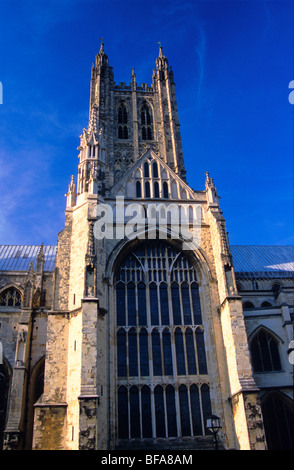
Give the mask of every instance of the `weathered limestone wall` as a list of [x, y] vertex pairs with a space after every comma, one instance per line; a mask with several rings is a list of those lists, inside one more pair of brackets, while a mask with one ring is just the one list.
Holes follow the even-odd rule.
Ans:
[[65, 228], [59, 233], [58, 242], [58, 246], [56, 260], [56, 266], [54, 276], [54, 292], [53, 309], [58, 310], [67, 310], [68, 306], [68, 296], [70, 264], [71, 239], [72, 227], [72, 209], [67, 209], [65, 213]]
[[44, 393], [38, 402], [35, 406], [34, 435], [33, 438], [33, 448], [37, 450], [47, 450], [54, 449], [61, 450], [67, 448], [66, 432], [67, 386], [67, 380], [68, 356], [67, 352], [68, 342], [68, 319], [67, 314], [63, 314], [56, 312], [48, 312], [47, 335], [45, 373]]
[[80, 394], [81, 384], [81, 359], [82, 339], [81, 335], [82, 327], [82, 310], [79, 309], [71, 313], [69, 322], [68, 353], [67, 391], [66, 397], [67, 407], [67, 437], [68, 449], [77, 450], [79, 445], [79, 402], [78, 398]]
[[87, 250], [89, 227], [88, 217], [89, 213], [89, 205], [87, 200], [84, 203], [74, 208], [72, 215], [72, 228], [71, 247], [70, 264], [69, 287], [69, 299], [68, 303], [70, 311], [71, 310], [81, 307], [81, 300], [84, 296], [85, 284], [85, 257]]
[[94, 298], [88, 298], [82, 300], [82, 328], [81, 363], [81, 389], [79, 397], [80, 413], [79, 430], [80, 428], [79, 441], [79, 449], [91, 449], [93, 450], [97, 448], [97, 410], [99, 398], [97, 392], [97, 351], [98, 349], [97, 334], [98, 299]]

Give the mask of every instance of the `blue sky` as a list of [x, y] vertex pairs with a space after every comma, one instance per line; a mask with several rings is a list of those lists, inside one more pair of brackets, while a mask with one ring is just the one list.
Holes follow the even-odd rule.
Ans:
[[0, 244], [57, 244], [57, 233], [64, 228], [65, 195], [72, 174], [77, 174], [79, 136], [88, 123], [89, 91], [91, 65], [99, 49], [102, 36], [116, 82], [129, 82], [133, 66], [138, 83], [146, 82], [150, 84], [160, 41], [174, 73], [188, 185], [197, 190], [204, 190], [206, 170], [213, 177], [217, 188], [231, 244], [293, 244], [293, 122], [294, 106], [289, 103], [289, 82], [294, 79], [294, 39], [293, 35], [294, 1], [248, 1], [134, 0], [51, 0], [0, 0], [0, 80], [3, 86], [3, 102], [0, 106]]

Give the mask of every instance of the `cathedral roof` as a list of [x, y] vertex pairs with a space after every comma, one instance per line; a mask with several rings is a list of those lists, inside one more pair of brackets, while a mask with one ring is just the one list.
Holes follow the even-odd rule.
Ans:
[[[234, 266], [237, 277], [292, 277], [294, 274], [294, 246], [284, 245], [231, 245], [231, 249]], [[35, 268], [37, 256], [40, 249], [40, 245], [0, 245], [0, 271], [27, 271], [32, 260]], [[57, 246], [53, 245], [45, 245], [43, 248], [45, 258], [44, 271], [50, 272], [54, 272], [56, 258]]]
[[238, 277], [292, 277], [294, 273], [294, 246], [286, 245], [231, 245], [231, 251], [233, 259], [233, 263], [235, 271]]
[[[38, 254], [40, 249], [40, 245], [0, 245], [0, 271], [28, 271], [31, 260], [35, 269], [36, 266], [36, 262]], [[47, 246], [43, 246], [43, 251], [45, 259], [44, 264], [44, 271], [50, 272], [54, 271], [56, 258], [57, 246], [45, 245]]]

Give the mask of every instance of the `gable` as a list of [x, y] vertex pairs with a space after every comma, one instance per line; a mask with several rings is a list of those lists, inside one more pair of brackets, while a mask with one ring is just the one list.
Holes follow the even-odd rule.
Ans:
[[195, 197], [193, 190], [160, 158], [152, 150], [148, 150], [126, 173], [110, 192], [110, 198], [118, 196], [123, 196], [127, 199], [131, 199], [136, 198], [145, 199], [193, 200]]

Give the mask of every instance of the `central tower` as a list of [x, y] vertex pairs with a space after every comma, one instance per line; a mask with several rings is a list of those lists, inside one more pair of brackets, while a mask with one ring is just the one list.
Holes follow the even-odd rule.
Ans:
[[105, 196], [127, 171], [148, 149], [152, 149], [178, 176], [185, 180], [185, 172], [173, 74], [169, 67], [167, 58], [163, 55], [161, 46], [156, 63], [156, 67], [153, 71], [152, 82], [150, 86], [144, 83], [138, 87], [134, 70], [132, 69], [130, 85], [121, 82], [117, 85], [114, 81], [113, 70], [104, 51], [104, 46], [102, 42], [100, 49], [92, 66], [90, 92], [89, 127], [83, 131], [81, 138], [78, 188], [78, 195], [88, 190], [88, 181], [91, 177], [91, 169], [94, 168], [98, 176], [98, 192]]
[[[253, 379], [241, 302], [237, 292], [231, 254], [225, 224], [213, 179], [207, 173], [204, 190], [193, 191], [186, 182], [173, 73], [160, 46], [150, 87], [146, 84], [137, 85], [133, 69], [130, 85], [116, 82], [102, 42], [91, 71], [89, 124], [80, 137], [78, 173], [77, 183], [73, 176], [68, 189], [65, 216], [65, 228], [59, 233], [52, 308], [47, 315], [46, 357], [44, 393], [35, 406], [33, 448], [38, 449], [153, 449], [208, 448], [214, 444], [206, 428], [206, 419], [212, 413], [221, 417], [223, 425], [221, 436], [221, 446], [247, 449], [264, 447], [263, 428], [257, 396], [258, 391]], [[186, 243], [194, 228], [195, 218], [200, 236], [194, 245], [187, 250]], [[173, 213], [179, 214], [186, 224], [176, 231]], [[132, 218], [133, 235], [128, 237]]]

